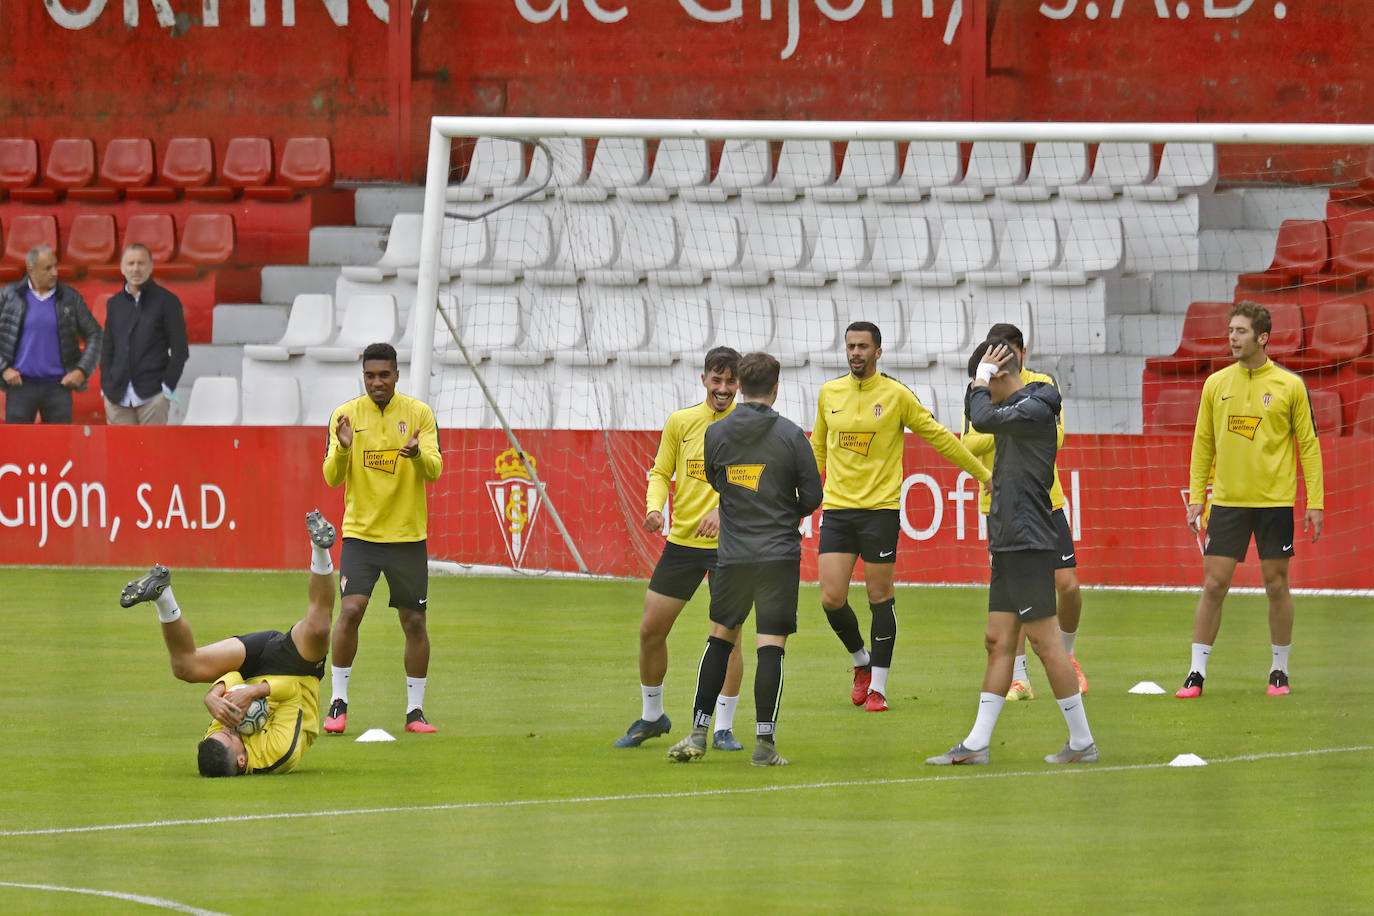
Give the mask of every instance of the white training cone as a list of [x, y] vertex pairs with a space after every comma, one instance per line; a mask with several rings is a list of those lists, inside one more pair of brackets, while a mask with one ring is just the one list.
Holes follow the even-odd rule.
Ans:
[[1190, 753], [1177, 755], [1168, 765], [1172, 767], [1189, 767], [1206, 766], [1207, 762], [1197, 755]]
[[1128, 690], [1128, 693], [1135, 694], [1147, 694], [1154, 695], [1166, 693], [1165, 689], [1153, 681], [1143, 681], [1138, 683]]
[[380, 728], [371, 728], [366, 731], [355, 740], [358, 742], [384, 742], [395, 741], [396, 739], [386, 731]]

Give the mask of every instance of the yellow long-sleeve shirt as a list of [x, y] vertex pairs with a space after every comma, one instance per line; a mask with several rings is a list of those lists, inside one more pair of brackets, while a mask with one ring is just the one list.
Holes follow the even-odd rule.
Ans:
[[716, 537], [698, 537], [695, 533], [703, 517], [718, 507], [718, 494], [707, 481], [704, 471], [704, 432], [710, 424], [728, 415], [735, 407], [733, 401], [725, 411], [716, 413], [704, 401], [700, 404], [673, 412], [665, 424], [653, 466], [650, 471], [646, 497], [646, 513], [663, 510], [667, 499], [671, 479], [676, 476], [671, 528], [667, 541], [683, 546], [715, 549], [718, 545]]
[[[962, 419], [962, 434], [959, 441], [991, 472], [995, 457], [995, 443], [993, 434], [979, 432], [973, 429], [966, 415]], [[1052, 511], [1063, 509], [1067, 501], [1061, 484], [1056, 461], [1050, 494]], [[1057, 379], [1051, 374], [1029, 369], [1023, 366], [1020, 375], [1023, 383], [1046, 382], [1059, 389]], [[990, 511], [991, 494], [986, 484], [979, 482], [979, 511], [986, 516]], [[1057, 424], [1057, 445], [1062, 447], [1065, 436], [1061, 410]]]
[[[329, 487], [345, 483], [345, 512], [342, 524], [342, 536], [383, 543], [424, 541], [427, 537], [427, 508], [425, 483], [437, 480], [444, 468], [434, 416], [428, 405], [397, 391], [384, 410], [365, 395], [344, 403], [331, 414], [323, 473]], [[340, 447], [336, 429], [339, 416], [349, 415], [354, 432], [350, 449]], [[419, 437], [420, 454], [414, 459], [400, 458], [398, 452], [416, 432]]]
[[1209, 477], [1213, 484], [1212, 505], [1256, 508], [1293, 506], [1296, 501], [1297, 476], [1294, 443], [1295, 439], [1306, 485], [1307, 508], [1324, 510], [1324, 488], [1321, 453], [1306, 385], [1298, 375], [1267, 360], [1263, 366], [1249, 371], [1238, 362], [1211, 374], [1205, 381], [1201, 397], [1190, 462], [1190, 503], [1203, 504]]
[[[319, 733], [319, 678], [306, 676], [266, 675], [252, 679], [252, 683], [267, 682], [271, 688], [268, 696], [269, 718], [266, 726], [243, 740], [248, 760], [247, 773], [285, 774], [294, 770], [306, 750], [313, 744]], [[232, 672], [219, 679], [228, 690], [245, 682], [238, 672]], [[225, 729], [219, 721], [213, 720], [206, 732], [206, 737]]]
[[820, 471], [825, 477], [823, 509], [899, 509], [905, 428], [922, 436], [940, 454], [981, 481], [989, 480], [992, 474], [945, 427], [938, 423], [910, 389], [880, 372], [861, 382], [850, 373], [825, 383], [820, 390], [815, 424], [810, 441]]

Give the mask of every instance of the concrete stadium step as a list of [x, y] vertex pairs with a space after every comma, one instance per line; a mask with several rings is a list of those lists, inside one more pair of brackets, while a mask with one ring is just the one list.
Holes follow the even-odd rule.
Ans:
[[423, 187], [411, 185], [367, 185], [356, 188], [354, 204], [355, 222], [357, 226], [389, 227], [395, 214], [405, 212], [423, 212]]
[[1107, 327], [1107, 351], [1111, 353], [1151, 356], [1166, 355], [1174, 352], [1181, 338], [1184, 313], [1161, 314], [1109, 316]]
[[1264, 270], [1272, 261], [1277, 241], [1278, 229], [1256, 229], [1244, 230], [1230, 229], [1226, 230], [1205, 230], [1199, 233], [1199, 268], [1205, 270], [1217, 270], [1243, 272]]
[[310, 233], [309, 264], [319, 266], [370, 263], [377, 260], [385, 249], [387, 229], [374, 226], [322, 226], [313, 228]]
[[1060, 358], [1057, 376], [1067, 401], [1082, 398], [1132, 398], [1139, 400], [1142, 393], [1142, 374], [1145, 363], [1145, 356], [1115, 354], [1067, 355]]
[[281, 338], [286, 328], [290, 305], [275, 303], [221, 303], [215, 307], [213, 317], [212, 344], [241, 346], [245, 344], [272, 343]]
[[1151, 290], [1150, 299], [1153, 305], [1152, 311], [1157, 314], [1184, 313], [1193, 301], [1228, 301], [1232, 299], [1239, 271], [1200, 270], [1196, 271], [1167, 271], [1156, 273], [1151, 279]]
[[1100, 398], [1078, 397], [1066, 399], [1063, 410], [1063, 418], [1067, 434], [1140, 434], [1143, 428], [1143, 411], [1140, 398]]
[[271, 266], [262, 268], [262, 302], [289, 305], [299, 293], [333, 293], [341, 270], [338, 266], [299, 265], [295, 266]]
[[1320, 188], [1231, 188], [1200, 197], [1199, 226], [1204, 229], [1278, 229], [1284, 219], [1324, 219], [1328, 191]]

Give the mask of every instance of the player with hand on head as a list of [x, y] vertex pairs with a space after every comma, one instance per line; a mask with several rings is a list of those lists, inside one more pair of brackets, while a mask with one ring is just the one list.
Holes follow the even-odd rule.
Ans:
[[[1081, 694], [1088, 692], [1088, 683], [1075, 658], [1074, 650], [1082, 606], [1074, 540], [1065, 509], [1067, 503], [1056, 463], [1051, 491], [1053, 521], [1059, 540], [1055, 577], [1057, 601], [1057, 617], [1063, 643], [1076, 673]], [[1045, 382], [1059, 389], [1058, 381], [1051, 374], [1031, 369], [1025, 365], [1026, 349], [1022, 332], [1011, 323], [996, 323], [989, 330], [985, 338], [1006, 340], [1013, 348], [1021, 365], [1020, 376], [1024, 383]], [[974, 430], [965, 413], [960, 441], [991, 470], [996, 456], [994, 436]], [[1011, 685], [1006, 699], [1013, 701], [1033, 699], [1034, 695], [1027, 673], [1025, 639], [1018, 646]], [[990, 493], [985, 485], [980, 484], [979, 509], [985, 517], [990, 510]], [[1062, 449], [1064, 432], [1062, 410], [1058, 417], [1058, 444]]]
[[[701, 379], [706, 399], [694, 406], [673, 412], [665, 424], [649, 479], [643, 528], [651, 532], [662, 531], [670, 482], [676, 480], [670, 533], [647, 589], [639, 634], [639, 660], [642, 714], [613, 745], [619, 748], [631, 748], [669, 732], [672, 723], [664, 711], [663, 690], [668, 663], [666, 640], [676, 620], [701, 583], [716, 567], [719, 523], [718, 496], [707, 481], [703, 469], [704, 431], [734, 410], [740, 355], [730, 347], [717, 347], [706, 353]], [[742, 750], [742, 744], [733, 736], [733, 723], [743, 671], [742, 655], [737, 645], [731, 655], [722, 690], [716, 701], [714, 747], [721, 750]]]
[[1212, 496], [1203, 552], [1204, 584], [1195, 613], [1190, 671], [1176, 697], [1193, 699], [1201, 694], [1208, 660], [1220, 626], [1222, 607], [1238, 563], [1244, 559], [1253, 534], [1268, 602], [1272, 658], [1266, 694], [1276, 696], [1289, 694], [1288, 668], [1294, 613], [1288, 570], [1293, 551], [1297, 477], [1295, 441], [1305, 483], [1307, 504], [1303, 527], [1315, 544], [1323, 529], [1324, 495], [1322, 456], [1307, 388], [1300, 376], [1271, 362], [1265, 350], [1273, 324], [1268, 309], [1250, 301], [1234, 305], [1228, 316], [1228, 345], [1236, 362], [1208, 376], [1202, 390], [1191, 455], [1187, 525], [1195, 534], [1201, 529], [1208, 479], [1212, 477]]
[[336, 408], [331, 416], [323, 474], [329, 487], [345, 484], [345, 507], [340, 572], [341, 606], [331, 645], [335, 663], [331, 668], [332, 701], [324, 725], [326, 733], [341, 733], [346, 729], [349, 681], [357, 651], [358, 630], [378, 578], [384, 574], [389, 586], [389, 605], [395, 607], [405, 636], [406, 708], [405, 731], [419, 733], [435, 732], [422, 713], [430, 651], [426, 620], [428, 579], [426, 483], [438, 480], [443, 468], [436, 423], [429, 405], [395, 390], [399, 379], [396, 350], [388, 343], [373, 343], [361, 354], [365, 394]]
[[[900, 527], [899, 515], [905, 428], [917, 433], [947, 459], [983, 482], [992, 474], [940, 423], [906, 386], [878, 371], [882, 334], [872, 322], [856, 321], [845, 330], [845, 346], [850, 372], [821, 386], [816, 418], [810, 441], [818, 468], [825, 477], [823, 511], [818, 550], [818, 564], [822, 606], [829, 623], [854, 661], [854, 679], [850, 700], [868, 711], [886, 711], [889, 676], [897, 627], [893, 584]], [[859, 556], [864, 559], [864, 576], [871, 617], [871, 651], [866, 647], [849, 600], [850, 581]]]
[[1044, 759], [1053, 764], [1096, 762], [1099, 754], [1090, 731], [1076, 677], [1057, 625], [1054, 575], [1058, 545], [1050, 496], [1058, 441], [1057, 416], [1063, 403], [1057, 387], [1046, 382], [1023, 382], [1018, 355], [1010, 343], [997, 339], [981, 342], [969, 361], [969, 373], [973, 379], [965, 397], [965, 412], [976, 430], [994, 435], [997, 458], [993, 471], [989, 526], [990, 576], [987, 630], [985, 636], [987, 661], [975, 724], [967, 737], [946, 753], [926, 760], [931, 765], [989, 764], [990, 742], [1010, 685], [1016, 648], [1024, 631], [1042, 664], [1069, 728], [1069, 740], [1062, 750]]
[[[225, 639], [199, 647], [172, 591], [170, 570], [160, 564], [125, 586], [119, 600], [123, 608], [144, 602], [154, 602], [174, 675], [185, 682], [213, 684], [203, 701], [214, 720], [198, 746], [198, 768], [202, 777], [292, 773], [319, 733], [319, 683], [325, 667], [334, 602], [333, 562], [328, 551], [335, 539], [335, 528], [316, 510], [307, 514], [306, 523], [312, 546], [306, 615], [287, 631], [260, 631]], [[246, 736], [238, 730], [250, 705], [261, 697], [269, 707], [266, 725]]]

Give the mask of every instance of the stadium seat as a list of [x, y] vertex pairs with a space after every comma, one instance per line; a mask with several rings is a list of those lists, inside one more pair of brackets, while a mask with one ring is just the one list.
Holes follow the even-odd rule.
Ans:
[[238, 424], [240, 413], [240, 398], [238, 380], [232, 376], [222, 377], [203, 376], [194, 380], [182, 426], [229, 426]]
[[608, 287], [596, 289], [587, 299], [586, 316], [586, 339], [584, 347], [559, 350], [554, 355], [557, 362], [564, 365], [589, 366], [604, 366], [621, 351], [641, 349], [647, 341], [649, 333], [648, 317], [642, 292], [639, 288]]
[[804, 267], [781, 270], [775, 274], [776, 281], [787, 286], [818, 287], [835, 280], [841, 272], [858, 270], [868, 259], [868, 244], [864, 218], [856, 213], [841, 215], [824, 213], [817, 216], [817, 232], [811, 256]]
[[499, 189], [505, 191], [518, 185], [525, 178], [524, 149], [522, 143], [513, 139], [490, 137], [480, 137], [475, 141], [467, 173], [463, 180], [456, 184], [451, 184], [446, 191], [446, 200], [468, 202], [481, 201], [493, 196]]
[[743, 188], [740, 195], [747, 200], [772, 203], [789, 202], [810, 191], [824, 189], [835, 182], [836, 176], [833, 146], [828, 140], [787, 140], [782, 143], [774, 179], [766, 185]]
[[328, 186], [333, 181], [333, 164], [332, 149], [329, 139], [324, 137], [294, 137], [286, 139], [276, 177], [280, 184], [299, 190], [306, 190]]
[[[1330, 248], [1327, 225], [1324, 220], [1288, 219], [1282, 222], [1278, 233], [1273, 260], [1265, 271], [1239, 274], [1238, 285], [1247, 289], [1273, 289], [1296, 286], [1304, 275], [1326, 273], [1329, 264]], [[1239, 289], [1237, 296], [1244, 295]]]
[[1319, 389], [1309, 388], [1308, 393], [1315, 427], [1319, 437], [1330, 436], [1340, 436], [1344, 434], [1343, 405], [1340, 391], [1333, 389]]
[[933, 255], [928, 224], [923, 216], [910, 217], [885, 214], [871, 219], [871, 255], [866, 265], [857, 269], [841, 269], [836, 274], [840, 283], [856, 287], [887, 287], [899, 280], [903, 274], [924, 270], [930, 265]]
[[568, 191], [574, 189], [586, 179], [587, 171], [585, 143], [581, 138], [559, 137], [540, 137], [540, 144], [534, 144], [528, 175], [523, 183], [515, 189], [522, 200], [538, 201], [550, 196], [565, 197]]
[[0, 200], [8, 195], [11, 191], [30, 187], [38, 180], [39, 174], [38, 142], [30, 138], [0, 138]]
[[422, 218], [422, 213], [398, 213], [393, 216], [382, 257], [371, 265], [344, 265], [341, 269], [342, 276], [361, 282], [378, 282], [396, 275], [401, 267], [417, 267], [419, 262]]
[[1357, 403], [1355, 410], [1354, 418], [1351, 428], [1351, 434], [1356, 435], [1374, 437], [1374, 391], [1362, 393]]
[[1125, 239], [1120, 217], [1075, 217], [1070, 222], [1064, 238], [1062, 255], [1057, 267], [1030, 271], [1029, 279], [1033, 282], [1057, 286], [1083, 285], [1096, 278], [1119, 274], [1123, 268], [1125, 259]]
[[458, 371], [443, 375], [441, 386], [433, 397], [433, 406], [439, 430], [475, 429], [491, 428], [492, 424], [490, 407], [474, 375], [464, 366]]
[[905, 203], [919, 201], [929, 194], [933, 188], [946, 186], [956, 182], [964, 175], [959, 143], [952, 141], [912, 141], [907, 146], [901, 174], [897, 181], [889, 185], [871, 188], [869, 196], [873, 200], [885, 203]]
[[847, 144], [839, 176], [833, 183], [807, 188], [807, 195], [820, 202], [851, 202], [865, 196], [874, 188], [887, 186], [897, 180], [899, 172], [896, 143], [891, 141], [853, 140]]
[[102, 156], [97, 185], [73, 188], [68, 191], [68, 200], [86, 203], [111, 203], [117, 201], [130, 189], [148, 185], [154, 177], [154, 161], [152, 141], [147, 138], [117, 138], [109, 141]]
[[998, 188], [1018, 185], [1025, 180], [1027, 173], [1024, 145], [1018, 142], [1002, 141], [980, 141], [973, 142], [966, 172], [961, 181], [932, 189], [931, 196], [937, 200], [955, 202], [974, 202], [981, 201], [995, 193]]
[[955, 217], [943, 221], [931, 266], [925, 269], [903, 272], [902, 281], [909, 285], [931, 287], [952, 287], [961, 281], [969, 271], [987, 268], [996, 258], [995, 238], [991, 221], [984, 217]]
[[597, 430], [618, 428], [616, 416], [622, 393], [616, 390], [606, 372], [602, 370], [580, 367], [562, 370], [553, 389], [552, 425], [558, 429]]
[[488, 285], [517, 283], [528, 270], [542, 266], [548, 262], [553, 248], [552, 228], [548, 216], [529, 208], [507, 208], [489, 218], [491, 235], [491, 256], [487, 261], [461, 272], [462, 279], [479, 284]]
[[660, 431], [670, 413], [701, 401], [702, 388], [696, 385], [690, 395], [683, 389], [687, 386], [677, 372], [666, 373], [654, 368], [620, 370], [617, 376], [624, 391], [634, 391], [634, 397], [622, 397], [616, 420], [618, 429], [627, 430]]
[[785, 368], [780, 374], [778, 393], [773, 409], [779, 414], [795, 423], [806, 433], [814, 428], [819, 388], [828, 379], [809, 367], [797, 368]]
[[597, 143], [590, 171], [585, 181], [567, 188], [564, 192], [566, 199], [573, 202], [589, 202], [604, 201], [620, 188], [635, 187], [644, 183], [649, 174], [647, 141], [641, 138], [602, 138]]
[[174, 200], [187, 189], [205, 187], [214, 180], [214, 163], [213, 150], [210, 140], [206, 138], [176, 137], [169, 140], [163, 152], [161, 165], [155, 183], [141, 187], [128, 188], [125, 192], [127, 199], [154, 202], [168, 202]]
[[768, 296], [753, 290], [724, 289], [714, 291], [716, 297], [712, 304], [712, 318], [713, 338], [710, 346], [730, 346], [742, 354], [755, 351], [767, 351], [772, 344], [776, 329], [773, 303]]
[[186, 217], [181, 230], [177, 262], [196, 271], [227, 264], [233, 259], [235, 248], [235, 231], [232, 215], [225, 213], [194, 212]]
[[394, 297], [388, 294], [366, 294], [352, 296], [345, 305], [343, 319], [338, 333], [328, 344], [305, 346], [305, 356], [323, 362], [358, 362], [366, 345], [375, 342], [390, 342], [397, 337], [397, 311]]
[[1087, 201], [1110, 200], [1123, 193], [1126, 187], [1143, 185], [1154, 176], [1153, 154], [1148, 142], [1105, 142], [1099, 144], [1092, 173], [1088, 181], [1060, 188], [1060, 196], [1068, 200]]
[[[464, 297], [459, 314], [458, 325], [463, 344], [474, 363], [489, 359], [493, 351], [513, 349], [519, 341], [521, 332], [520, 315], [522, 311], [521, 295], [512, 288], [486, 287], [475, 290], [473, 294]], [[436, 350], [436, 361], [446, 365], [466, 365], [462, 353], [458, 348], [445, 346]]]
[[996, 187], [995, 195], [998, 199], [1015, 202], [1048, 201], [1065, 186], [1080, 184], [1089, 178], [1089, 161], [1086, 143], [1077, 142], [1042, 142], [1035, 144], [1026, 180], [1022, 183]]
[[[492, 255], [488, 219], [463, 219], [444, 217], [439, 256], [438, 279], [441, 284], [450, 282], [470, 268], [487, 265]], [[419, 269], [420, 223], [413, 226], [408, 223], [400, 227], [401, 236], [398, 242], [397, 261], [410, 261], [396, 265], [395, 274], [404, 282], [413, 284], [418, 282]], [[354, 279], [362, 279], [352, 275], [344, 268], [344, 276]], [[393, 233], [399, 229], [393, 220]], [[393, 246], [388, 237], [388, 252]], [[406, 247], [412, 245], [414, 250], [407, 252]], [[418, 214], [404, 214], [409, 217]]]
[[256, 137], [234, 137], [228, 143], [221, 158], [218, 182], [214, 185], [186, 187], [183, 192], [188, 199], [203, 201], [227, 201], [242, 195], [246, 189], [269, 185], [272, 181], [273, 153], [270, 139]]
[[267, 426], [297, 425], [301, 420], [301, 393], [299, 381], [295, 375], [277, 375], [260, 373], [250, 362], [245, 362], [242, 380], [242, 417], [244, 425]]
[[614, 224], [608, 211], [600, 208], [572, 208], [557, 225], [556, 239], [552, 261], [545, 266], [529, 269], [526, 274], [527, 283], [543, 286], [574, 286], [583, 278], [588, 270], [608, 267], [614, 259], [617, 251], [617, 238]]
[[490, 358], [499, 365], [512, 366], [538, 366], [548, 361], [558, 352], [583, 348], [585, 344], [585, 325], [581, 299], [575, 291], [551, 290], [521, 298], [520, 321], [521, 336], [515, 348], [494, 350]]
[[58, 233], [56, 217], [46, 214], [24, 213], [10, 218], [4, 237], [5, 246], [3, 260], [5, 271], [0, 277], [7, 281], [19, 279], [26, 271], [26, 259], [28, 251], [37, 245], [45, 245], [58, 251]]
[[[1267, 355], [1276, 362], [1286, 364], [1289, 357], [1299, 352], [1302, 348], [1304, 332], [1302, 310], [1296, 302], [1274, 301], [1264, 303], [1271, 316], [1272, 329], [1266, 348]], [[1229, 340], [1227, 353], [1229, 357]]]
[[[905, 357], [907, 350], [906, 320], [902, 301], [892, 295], [871, 299], [866, 297], [853, 304], [843, 299], [836, 303], [838, 328], [842, 330], [854, 321], [866, 320], [876, 324], [882, 336], [883, 365], [895, 369], [920, 368], [930, 364], [932, 357], [918, 346], [919, 359], [910, 360]], [[811, 346], [808, 356], [809, 364], [830, 371], [833, 375], [848, 369], [848, 357], [842, 340], [837, 332], [836, 339], [826, 348]]]
[[1331, 261], [1328, 272], [1306, 275], [1303, 280], [1306, 285], [1325, 290], [1355, 290], [1367, 286], [1374, 275], [1374, 218], [1345, 220], [1339, 228], [1331, 225]]
[[[1027, 348], [1041, 354], [1053, 352], [1050, 340], [1039, 334], [1029, 303], [1018, 297], [1004, 298], [972, 297], [965, 304], [967, 319], [960, 326], [959, 312], [946, 308], [942, 309], [920, 308], [914, 301], [908, 304], [909, 320], [912, 324], [908, 333], [917, 339], [942, 339], [937, 335], [943, 335], [944, 346], [940, 353], [940, 359], [943, 364], [965, 369], [973, 347], [982, 340], [987, 330], [997, 323], [1010, 323], [1021, 330]], [[951, 334], [963, 334], [962, 339], [950, 338]], [[925, 330], [921, 329], [920, 322], [925, 322]]]
[[1060, 252], [1057, 223], [1052, 216], [1002, 220], [995, 227], [996, 235], [997, 261], [992, 267], [969, 270], [964, 278], [971, 283], [986, 286], [1016, 286], [1028, 279], [1033, 271], [1052, 268], [1059, 260]]
[[1146, 370], [1169, 376], [1205, 374], [1210, 371], [1213, 361], [1226, 362], [1229, 358], [1228, 314], [1232, 306], [1231, 302], [1194, 302], [1189, 305], [1184, 321], [1179, 345], [1171, 356], [1150, 358], [1145, 361]]
[[667, 286], [654, 288], [650, 294], [649, 338], [642, 348], [622, 351], [621, 360], [635, 366], [669, 367], [680, 358], [692, 362], [705, 353], [712, 339], [712, 309], [705, 293], [693, 288]]
[[334, 410], [343, 404], [365, 393], [360, 373], [354, 370], [345, 375], [311, 373], [299, 379], [301, 406], [301, 425], [327, 427]]
[[[910, 296], [904, 301], [906, 332], [902, 350], [909, 365], [928, 365], [944, 354], [962, 354], [962, 365], [967, 362], [967, 352], [974, 343], [971, 328], [972, 309], [968, 300], [954, 297], [938, 309], [926, 308], [918, 297]], [[979, 339], [991, 322], [977, 324]], [[1029, 321], [1022, 321], [1016, 325], [1023, 329], [1023, 333], [1029, 334]], [[1007, 316], [1007, 320], [1018, 322], [1023, 313], [1018, 312], [1013, 316]], [[883, 361], [888, 361], [889, 355], [885, 346]]]
[[742, 244], [742, 254], [738, 266], [714, 271], [712, 275], [713, 283], [729, 286], [760, 286], [766, 284], [776, 273], [796, 268], [804, 262], [807, 256], [808, 244], [802, 222], [799, 216], [757, 212], [746, 216]]
[[807, 363], [811, 351], [831, 352], [843, 349], [839, 336], [835, 301], [828, 296], [812, 298], [784, 294], [773, 298], [775, 329], [769, 351], [783, 367], [797, 367]]
[[1124, 197], [1145, 201], [1174, 201], [1187, 194], [1207, 193], [1213, 190], [1218, 180], [1218, 161], [1215, 144], [1209, 143], [1170, 142], [1164, 145], [1158, 172], [1154, 179], [1146, 183], [1126, 185], [1123, 189]]
[[604, 286], [628, 286], [638, 284], [651, 272], [670, 269], [678, 257], [678, 241], [677, 224], [671, 216], [644, 214], [634, 212], [624, 224], [620, 233], [620, 243], [615, 262], [607, 267], [587, 269], [586, 276], [587, 281]]
[[1331, 300], [1303, 309], [1305, 329], [1304, 333], [1305, 345], [1303, 349], [1286, 360], [1284, 366], [1296, 371], [1333, 369], [1367, 353], [1369, 349], [1368, 314], [1362, 302]]
[[1201, 380], [1195, 383], [1165, 386], [1161, 388], [1155, 400], [1144, 405], [1144, 429], [1146, 433], [1160, 433], [1191, 434], [1195, 431], [1201, 392]]
[[664, 286], [700, 286], [714, 273], [736, 267], [741, 259], [741, 230], [736, 218], [710, 208], [695, 208], [689, 211], [681, 223], [682, 243], [678, 259], [674, 267], [649, 271], [648, 276], [651, 282]]
[[304, 354], [307, 347], [324, 345], [335, 332], [335, 323], [333, 297], [328, 294], [302, 294], [295, 296], [288, 314], [287, 325], [282, 337], [275, 344], [249, 344], [244, 346], [244, 356], [252, 359], [279, 361]]
[[[176, 237], [174, 220], [170, 213], [137, 213], [130, 216], [125, 225], [121, 246], [121, 250], [131, 244], [140, 243], [149, 249], [156, 271], [171, 262], [176, 250]], [[119, 275], [116, 264], [115, 275]]]
[[[498, 367], [484, 377], [488, 388], [492, 391], [506, 421], [513, 430], [542, 430], [550, 428], [553, 417], [553, 403], [548, 379], [542, 368]], [[491, 410], [486, 413], [486, 422], [489, 427], [499, 427], [499, 420]]]
[[666, 202], [683, 188], [705, 186], [710, 179], [710, 159], [707, 141], [703, 139], [685, 138], [666, 138], [659, 141], [653, 163], [653, 168], [646, 181], [641, 184], [617, 187], [616, 194], [632, 202]]
[[773, 168], [769, 141], [763, 140], [727, 140], [724, 144], [718, 170], [713, 180], [705, 185], [681, 187], [678, 193], [683, 200], [699, 203], [722, 203], [732, 197], [739, 195], [744, 189], [765, 186], [772, 176]]
[[117, 257], [116, 227], [113, 215], [101, 213], [81, 213], [73, 217], [59, 265], [59, 278], [69, 280], [86, 273], [89, 268], [110, 265]]
[[11, 188], [10, 196], [13, 200], [28, 203], [49, 203], [57, 201], [62, 195], [73, 189], [88, 186], [95, 178], [95, 145], [89, 138], [64, 138], [55, 140], [50, 148], [43, 173], [42, 185], [38, 186]]

